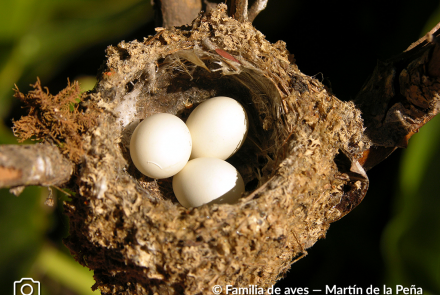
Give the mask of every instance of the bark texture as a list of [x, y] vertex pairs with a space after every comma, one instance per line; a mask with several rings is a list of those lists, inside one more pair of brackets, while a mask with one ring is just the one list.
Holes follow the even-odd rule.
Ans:
[[226, 1], [228, 8], [228, 15], [233, 18], [241, 22], [249, 21], [252, 22], [256, 18], [258, 14], [266, 8], [268, 0], [257, 0], [249, 7], [248, 0], [228, 0]]
[[0, 187], [17, 187], [34, 185], [47, 186], [55, 185], [60, 186], [64, 184], [69, 180], [73, 170], [73, 164], [61, 155], [59, 148], [46, 144], [38, 144], [36, 145], [0, 145]]
[[410, 137], [417, 132], [421, 127], [432, 119], [440, 111], [440, 76], [439, 72], [440, 66], [440, 52], [438, 42], [440, 33], [438, 25], [425, 36], [413, 44], [404, 53], [385, 61], [379, 61], [371, 77], [358, 94], [354, 101], [362, 113], [366, 128], [365, 135], [372, 141], [373, 148], [365, 152], [363, 157], [360, 161], [367, 171], [386, 158], [391, 152], [400, 147], [406, 148]]
[[157, 0], [153, 3], [155, 3], [156, 16], [156, 24], [161, 27], [170, 28], [176, 26], [189, 25], [197, 16], [201, 12], [202, 4], [201, 0]]

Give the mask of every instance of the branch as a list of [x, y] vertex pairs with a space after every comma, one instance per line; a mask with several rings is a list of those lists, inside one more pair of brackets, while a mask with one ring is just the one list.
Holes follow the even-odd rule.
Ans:
[[252, 6], [248, 10], [248, 0], [227, 0], [228, 10], [228, 15], [237, 20], [241, 22], [250, 21], [248, 22], [253, 22], [257, 15], [267, 7], [268, 0], [256, 0]]
[[253, 22], [256, 17], [262, 11], [266, 8], [268, 1], [269, 0], [258, 0], [254, 2], [254, 4], [249, 8], [248, 15], [248, 20], [251, 22]]
[[37, 144], [35, 145], [0, 145], [0, 188], [11, 187], [16, 187], [33, 185], [48, 186], [60, 186], [68, 181], [73, 171], [73, 166], [71, 162], [64, 158], [57, 147], [46, 144]]
[[[153, 3], [155, 12], [155, 19], [156, 27], [161, 27], [170, 28], [190, 24], [195, 19], [202, 8], [202, 4], [201, 0], [187, 0], [183, 1], [177, 0], [158, 0]], [[228, 8], [228, 15], [241, 22], [249, 21], [253, 22], [257, 15], [267, 7], [268, 0], [256, 0], [248, 10], [248, 0], [227, 0]], [[208, 11], [214, 6], [213, 4], [205, 0], [205, 5]]]
[[440, 52], [438, 42], [440, 34], [440, 23], [433, 30], [412, 45], [403, 53], [384, 62], [379, 61], [370, 79], [363, 87], [355, 99], [356, 106], [362, 111], [366, 128], [365, 135], [373, 142], [373, 147], [365, 152], [360, 162], [367, 171], [386, 158], [396, 149], [400, 147], [407, 147], [410, 137], [435, 116], [440, 111], [440, 97], [438, 93], [440, 88]]
[[248, 0], [231, 0], [226, 2], [228, 2], [228, 15], [237, 20], [241, 22], [244, 22], [248, 20]]
[[161, 27], [170, 28], [176, 26], [180, 26], [190, 24], [196, 18], [198, 14], [201, 10], [202, 6], [201, 0], [187, 0], [183, 1], [179, 0], [158, 0], [154, 2], [154, 6], [156, 17], [156, 26]]

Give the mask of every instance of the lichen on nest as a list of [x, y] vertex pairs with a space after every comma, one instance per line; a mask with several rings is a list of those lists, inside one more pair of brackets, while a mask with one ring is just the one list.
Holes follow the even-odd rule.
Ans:
[[[300, 73], [282, 42], [271, 44], [249, 23], [241, 23], [226, 16], [226, 5], [220, 4], [217, 9], [199, 16], [190, 27], [158, 30], [157, 34], [141, 41], [123, 42], [107, 49], [107, 61], [96, 88], [88, 97], [89, 103], [97, 106], [108, 114], [97, 119], [98, 126], [83, 136], [86, 153], [83, 159], [77, 194], [65, 207], [70, 219], [70, 236], [64, 241], [78, 261], [95, 271], [96, 285], [105, 294], [211, 294], [212, 285], [223, 285], [268, 287], [285, 274], [294, 260], [306, 254], [306, 250], [325, 235], [330, 223], [347, 214], [341, 203], [347, 193], [354, 194], [364, 188], [367, 180], [352, 179], [344, 161], [334, 161], [343, 154], [352, 165], [369, 146], [362, 137], [363, 123], [359, 112], [352, 103], [339, 101], [318, 80]], [[137, 172], [130, 160], [127, 146], [132, 130], [140, 120], [155, 113], [165, 112], [177, 115], [184, 120], [196, 105], [214, 96], [227, 95], [238, 100], [247, 110], [250, 120], [249, 136], [241, 150], [230, 160], [242, 174], [246, 184], [246, 193], [238, 204], [205, 205], [198, 208], [185, 209], [173, 197], [169, 181], [149, 179]]]

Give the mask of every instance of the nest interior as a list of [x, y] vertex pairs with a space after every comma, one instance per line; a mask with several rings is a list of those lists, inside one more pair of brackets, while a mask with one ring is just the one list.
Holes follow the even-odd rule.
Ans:
[[[105, 111], [97, 118], [98, 126], [84, 136], [86, 154], [83, 159], [78, 185], [78, 194], [64, 207], [70, 218], [70, 235], [64, 242], [78, 261], [95, 272], [96, 287], [104, 294], [211, 294], [212, 285], [222, 285], [269, 287], [286, 273], [295, 259], [302, 256], [320, 238], [324, 237], [330, 223], [338, 219], [351, 209], [349, 202], [361, 191], [366, 189], [367, 180], [354, 177], [351, 168], [369, 144], [362, 137], [363, 125], [360, 113], [351, 102], [341, 102], [317, 80], [299, 72], [283, 42], [271, 44], [249, 23], [240, 23], [226, 16], [226, 5], [220, 4], [218, 8], [198, 17], [191, 26], [158, 31], [156, 35], [140, 41], [124, 42], [108, 48], [106, 62], [95, 90], [88, 94], [88, 102]], [[238, 100], [246, 108], [250, 121], [249, 134], [242, 148], [229, 160], [241, 173], [246, 185], [246, 193], [236, 205], [216, 204], [187, 209], [181, 206], [174, 197], [169, 179], [159, 181], [142, 176], [131, 163], [128, 146], [131, 133], [141, 120], [155, 113], [165, 112], [177, 115], [185, 121], [191, 111], [203, 101], [221, 94]]]
[[[266, 95], [263, 82], [270, 85], [270, 81], [263, 77], [260, 81], [249, 81], [246, 73], [225, 76], [219, 72], [209, 71], [200, 67], [196, 67], [187, 61], [182, 61], [173, 55], [163, 62], [163, 67], [159, 67], [156, 75], [160, 83], [156, 83], [156, 89], [152, 100], [150, 93], [139, 94], [136, 106], [138, 112], [136, 117], [145, 118], [156, 112], [168, 112], [178, 116], [185, 121], [193, 109], [199, 104], [207, 99], [217, 96], [226, 96], [234, 98], [244, 106], [249, 117], [250, 127], [247, 139], [240, 150], [232, 157], [228, 161], [238, 169], [247, 185], [247, 191], [251, 192], [266, 181], [272, 172], [278, 147], [275, 143], [282, 136], [281, 131], [271, 126], [273, 124], [276, 106], [273, 101], [261, 99]], [[131, 163], [128, 146], [131, 135], [139, 120], [137, 119], [122, 131], [122, 139], [121, 148], [124, 157], [129, 164], [129, 173], [136, 178], [145, 189], [150, 190], [154, 187], [154, 191], [159, 191], [158, 198], [171, 200], [176, 203], [171, 188], [171, 178], [159, 182], [142, 175]], [[205, 60], [206, 66], [213, 69], [217, 67], [213, 60], [210, 58]], [[273, 87], [272, 93], [279, 96]], [[239, 79], [234, 78], [236, 75]]]

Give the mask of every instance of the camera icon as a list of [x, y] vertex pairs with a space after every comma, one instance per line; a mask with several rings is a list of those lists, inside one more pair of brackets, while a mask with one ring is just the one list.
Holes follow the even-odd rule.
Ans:
[[40, 283], [39, 281], [35, 281], [31, 278], [23, 278], [19, 281], [15, 281], [14, 284], [14, 290], [13, 295], [40, 295]]

